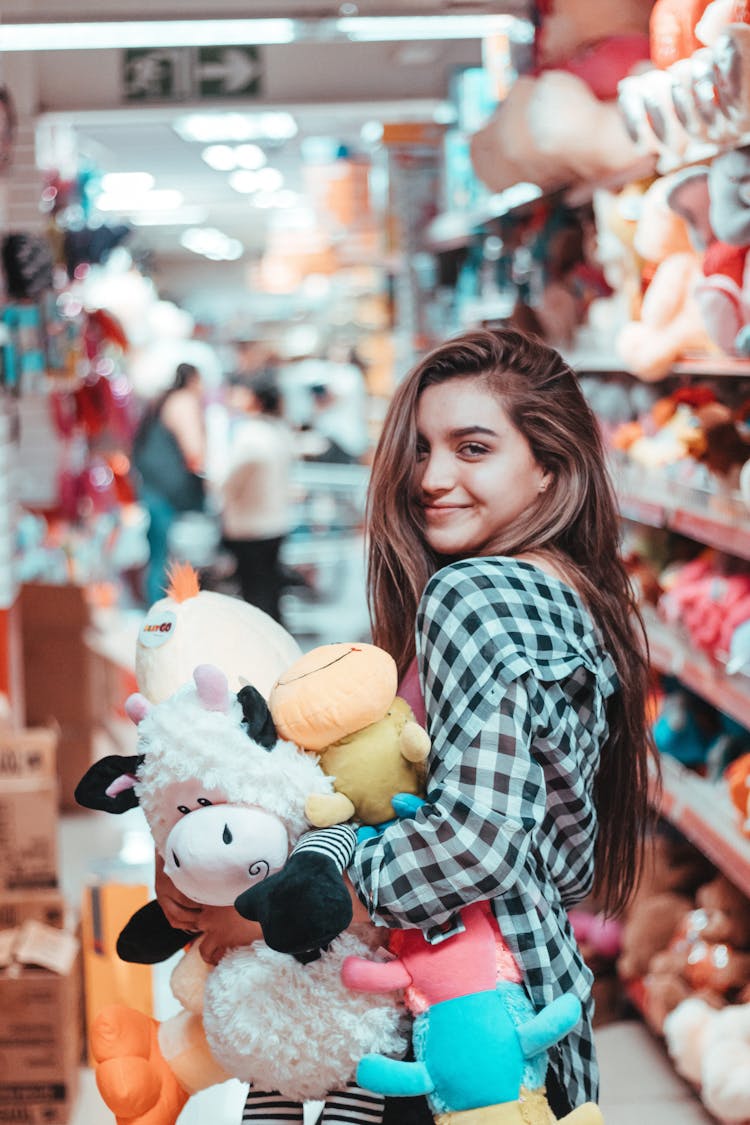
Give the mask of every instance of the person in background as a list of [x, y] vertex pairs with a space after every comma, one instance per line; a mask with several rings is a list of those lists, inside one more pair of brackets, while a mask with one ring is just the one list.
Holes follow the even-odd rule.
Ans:
[[281, 416], [281, 394], [270, 374], [250, 378], [237, 373], [229, 379], [228, 405], [231, 411], [227, 475], [220, 487], [223, 537], [226, 545], [236, 559], [238, 578], [243, 599], [261, 609], [276, 620], [281, 622], [280, 599], [282, 585], [281, 548], [290, 527], [291, 469], [295, 455], [293, 434]]
[[[391, 928], [420, 928], [430, 942], [442, 941], [460, 926], [459, 910], [476, 900], [489, 900], [500, 931], [518, 963], [528, 995], [538, 1010], [566, 992], [579, 996], [584, 1021], [550, 1051], [546, 1087], [552, 1110], [559, 1118], [598, 1094], [598, 1073], [592, 1031], [591, 977], [569, 925], [567, 911], [593, 890], [612, 914], [624, 908], [638, 883], [648, 819], [648, 765], [652, 745], [645, 715], [648, 677], [642, 624], [618, 549], [619, 519], [597, 423], [581, 393], [576, 377], [555, 350], [514, 330], [469, 332], [436, 348], [417, 365], [395, 391], [375, 454], [368, 500], [368, 589], [374, 641], [396, 658], [402, 693], [426, 722], [432, 742], [424, 806], [411, 818], [389, 825], [380, 836], [358, 843], [351, 825], [310, 832], [298, 843], [285, 871], [266, 880], [245, 916], [263, 921], [276, 910], [287, 911], [293, 885], [295, 918], [311, 918], [313, 903], [301, 902], [304, 870], [326, 856], [346, 866], [356, 894], [354, 915]], [[385, 1117], [391, 1125], [433, 1120], [422, 1097], [389, 1100]], [[309, 932], [311, 949], [321, 935]]]
[[169, 531], [178, 513], [204, 510], [205, 490], [203, 477], [206, 449], [205, 424], [203, 410], [203, 387], [199, 370], [193, 364], [183, 363], [178, 365], [172, 386], [147, 408], [135, 434], [132, 452], [132, 461], [140, 480], [139, 498], [148, 511], [149, 521], [148, 537], [150, 557], [146, 575], [145, 594], [149, 605], [162, 597], [167, 584], [168, 547]]

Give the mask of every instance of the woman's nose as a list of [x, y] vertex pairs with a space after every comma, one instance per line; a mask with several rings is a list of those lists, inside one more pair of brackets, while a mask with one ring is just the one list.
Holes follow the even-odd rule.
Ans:
[[421, 464], [422, 473], [420, 483], [422, 490], [427, 493], [433, 493], [444, 492], [451, 488], [455, 481], [455, 470], [452, 458], [437, 451], [433, 451]]

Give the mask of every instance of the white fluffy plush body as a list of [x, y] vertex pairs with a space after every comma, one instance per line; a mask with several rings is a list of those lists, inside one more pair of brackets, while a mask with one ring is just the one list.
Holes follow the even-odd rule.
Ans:
[[346, 956], [372, 956], [372, 942], [363, 941], [369, 926], [362, 935], [350, 931], [341, 935], [318, 960], [304, 966], [292, 957], [272, 950], [262, 942], [229, 952], [207, 979], [204, 1007], [204, 1027], [213, 1053], [226, 1070], [262, 1089], [275, 1089], [285, 1096], [298, 1101], [324, 1099], [328, 1092], [342, 1087], [355, 1076], [357, 1063], [379, 1043], [384, 1054], [402, 1056], [407, 1043], [400, 1029], [397, 1009], [388, 995], [373, 996], [350, 991], [341, 983], [340, 969]]

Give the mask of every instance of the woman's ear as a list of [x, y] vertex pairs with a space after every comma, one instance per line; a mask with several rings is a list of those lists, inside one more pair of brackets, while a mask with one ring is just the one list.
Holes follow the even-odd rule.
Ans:
[[539, 485], [539, 493], [543, 493], [546, 492], [553, 482], [554, 478], [553, 473], [548, 470], [544, 472]]

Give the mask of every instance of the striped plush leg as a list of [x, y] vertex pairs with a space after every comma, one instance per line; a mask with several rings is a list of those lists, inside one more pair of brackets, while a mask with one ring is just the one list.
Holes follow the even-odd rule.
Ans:
[[351, 1082], [345, 1089], [332, 1092], [327, 1096], [320, 1125], [381, 1125], [384, 1109], [384, 1097], [361, 1088]]
[[303, 1107], [302, 1103], [286, 1098], [275, 1092], [257, 1091], [251, 1088], [248, 1093], [243, 1111], [242, 1122], [252, 1122], [256, 1125], [278, 1125], [283, 1122], [289, 1125], [303, 1125]]

